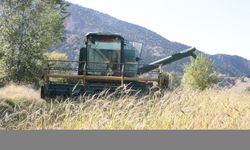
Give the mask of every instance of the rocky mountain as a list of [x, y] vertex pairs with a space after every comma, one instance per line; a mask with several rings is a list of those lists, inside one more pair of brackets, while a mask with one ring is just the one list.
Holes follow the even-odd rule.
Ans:
[[216, 69], [220, 72], [227, 75], [236, 76], [249, 76], [250, 74], [250, 61], [239, 56], [233, 55], [235, 56], [222, 54], [218, 54], [216, 55], [211, 55], [210, 57], [214, 62]]
[[[131, 23], [125, 22], [103, 13], [90, 9], [82, 7], [77, 5], [71, 4], [68, 10], [70, 15], [65, 22], [65, 37], [62, 41], [52, 48], [49, 51], [65, 52], [71, 60], [78, 60], [79, 49], [84, 45], [84, 36], [89, 32], [108, 32], [119, 33], [127, 39], [143, 43], [142, 59], [143, 63], [148, 63], [161, 58], [189, 48], [190, 46], [185, 45], [177, 42], [170, 41], [156, 33], [145, 28]], [[211, 59], [213, 59], [216, 67], [219, 72], [229, 75], [233, 76], [250, 75], [250, 61], [238, 56], [220, 55], [211, 55]], [[178, 73], [182, 73], [184, 64], [188, 62], [191, 58], [186, 58], [166, 66], [165, 69], [168, 71], [173, 71]]]

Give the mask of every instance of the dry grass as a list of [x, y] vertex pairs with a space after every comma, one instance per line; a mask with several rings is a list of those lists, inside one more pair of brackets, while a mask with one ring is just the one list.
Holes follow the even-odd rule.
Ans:
[[11, 84], [2, 88], [0, 88], [0, 100], [3, 99], [7, 99], [11, 100], [16, 101], [24, 100], [25, 98], [25, 101], [31, 101], [35, 100], [40, 101], [43, 99], [40, 99], [40, 95], [39, 91], [37, 91], [29, 87], [20, 85]]
[[101, 97], [82, 97], [78, 98], [78, 102], [71, 101], [47, 103], [29, 103], [25, 105], [14, 105], [12, 113], [6, 113], [0, 122], [0, 127], [6, 129], [90, 129], [250, 129], [250, 95], [246, 93], [236, 94], [229, 90], [217, 90], [211, 89], [203, 91], [196, 91], [185, 89], [179, 89], [171, 92], [167, 92], [162, 96], [158, 96], [157, 93], [145, 96], [140, 98], [126, 95], [126, 94], [118, 98], [115, 98], [110, 95], [105, 96], [105, 92]]

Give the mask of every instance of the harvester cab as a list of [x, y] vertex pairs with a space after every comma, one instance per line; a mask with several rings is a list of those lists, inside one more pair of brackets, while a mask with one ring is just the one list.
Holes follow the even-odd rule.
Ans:
[[125, 76], [129, 76], [136, 77], [137, 73], [137, 68], [138, 68], [141, 51], [142, 45], [141, 43], [127, 41], [122, 37], [118, 34], [98, 33], [87, 33], [86, 47], [81, 49], [80, 50], [79, 65], [78, 75], [83, 75], [84, 71], [84, 65], [86, 61], [86, 74], [90, 75], [99, 76], [121, 76], [121, 72]]
[[168, 87], [168, 77], [163, 72], [162, 66], [186, 57], [191, 56], [195, 58], [196, 56], [194, 52], [196, 48], [191, 48], [186, 50], [148, 64], [144, 64], [140, 63], [142, 44], [137, 42], [132, 42], [125, 39], [119, 34], [107, 33], [87, 33], [86, 38], [85, 47], [81, 48], [79, 54], [79, 61], [69, 61], [49, 60], [44, 71], [44, 85], [41, 89], [41, 97], [44, 98], [59, 96], [77, 96], [85, 94], [94, 94], [109, 88], [110, 92], [115, 90], [120, 86], [125, 84], [135, 91], [148, 91], [154, 82], [158, 83], [158, 87], [163, 88]]

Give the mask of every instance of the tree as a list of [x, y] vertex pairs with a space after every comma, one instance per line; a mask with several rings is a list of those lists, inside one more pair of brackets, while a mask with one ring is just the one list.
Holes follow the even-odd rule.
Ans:
[[14, 82], [31, 84], [34, 83], [38, 85], [41, 78], [42, 70], [45, 58], [46, 58], [45, 53], [47, 49], [60, 40], [63, 34], [62, 29], [64, 28], [62, 16], [62, 10], [61, 5], [63, 5], [61, 1], [55, 0], [21, 0], [23, 1], [15, 0], [1, 0], [0, 9], [0, 31], [1, 35], [0, 42], [0, 50], [2, 53], [2, 60], [4, 64], [6, 73], [6, 77]]
[[191, 63], [185, 66], [185, 72], [182, 81], [182, 85], [191, 87], [191, 88], [204, 90], [204, 89], [208, 87], [217, 81], [218, 76], [214, 68], [213, 63], [206, 55], [202, 54], [200, 54], [196, 59], [192, 59]]

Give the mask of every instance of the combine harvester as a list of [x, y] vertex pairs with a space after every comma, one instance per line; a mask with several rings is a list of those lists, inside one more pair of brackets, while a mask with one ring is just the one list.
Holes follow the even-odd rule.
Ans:
[[196, 58], [195, 48], [191, 48], [151, 63], [149, 64], [141, 64], [140, 60], [142, 44], [125, 40], [121, 35], [108, 33], [90, 33], [86, 35], [86, 46], [80, 49], [79, 57], [79, 61], [48, 60], [47, 64], [44, 71], [44, 84], [41, 88], [41, 98], [47, 98], [59, 96], [63, 96], [67, 97], [76, 96], [87, 94], [94, 94], [107, 89], [113, 91], [122, 85], [127, 85], [132, 89], [138, 91], [147, 91], [153, 86], [153, 82], [157, 83], [159, 88], [168, 88], [168, 76], [163, 71], [162, 66], [189, 56]]

